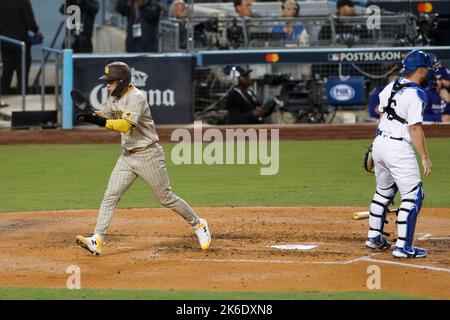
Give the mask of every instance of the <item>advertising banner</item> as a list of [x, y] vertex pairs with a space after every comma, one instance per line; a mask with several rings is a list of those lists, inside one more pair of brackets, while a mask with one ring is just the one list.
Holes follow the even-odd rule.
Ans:
[[97, 79], [103, 75], [104, 66], [115, 61], [121, 61], [126, 63], [130, 66], [132, 74], [132, 84], [145, 93], [150, 107], [151, 113], [156, 125], [167, 124], [188, 124], [193, 122], [193, 74], [194, 60], [193, 56], [181, 54], [167, 55], [125, 55], [121, 56], [103, 55], [74, 55], [74, 77], [73, 88], [78, 90], [88, 97], [93, 107], [100, 110], [108, 97], [105, 81]]

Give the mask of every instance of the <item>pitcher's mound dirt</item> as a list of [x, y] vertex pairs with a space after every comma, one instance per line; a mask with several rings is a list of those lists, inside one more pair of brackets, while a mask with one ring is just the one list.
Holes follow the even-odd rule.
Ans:
[[[352, 221], [353, 213], [368, 208], [344, 207], [286, 207], [236, 208], [197, 208], [199, 215], [208, 219], [213, 237], [211, 248], [203, 253], [192, 230], [179, 216], [166, 209], [122, 209], [117, 211], [102, 254], [96, 258], [75, 244], [76, 234], [89, 235], [94, 228], [97, 216], [97, 210], [11, 213], [0, 213], [0, 286], [37, 287], [65, 287], [68, 276], [66, 269], [74, 264], [81, 268], [81, 288], [132, 288], [161, 290], [274, 291], [340, 291], [367, 290], [368, 266], [379, 265], [381, 273], [381, 290], [401, 292], [407, 294], [450, 299], [450, 209], [423, 209], [418, 221], [415, 244], [428, 249], [429, 257], [422, 259], [394, 259], [389, 252], [375, 252], [365, 249], [364, 242], [368, 226], [367, 220]], [[316, 244], [314, 249], [293, 251], [274, 249], [269, 246], [285, 244]], [[395, 216], [390, 216], [387, 232], [395, 231]]]

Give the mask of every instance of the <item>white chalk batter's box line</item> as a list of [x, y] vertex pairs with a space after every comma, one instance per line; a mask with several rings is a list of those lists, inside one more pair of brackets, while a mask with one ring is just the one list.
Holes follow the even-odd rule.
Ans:
[[432, 237], [431, 238], [432, 234], [426, 234], [422, 236], [417, 239], [417, 240], [421, 241], [428, 240], [450, 240], [450, 237]]
[[346, 261], [306, 261], [284, 260], [272, 260], [264, 259], [260, 260], [256, 259], [210, 259], [190, 258], [186, 259], [164, 258], [158, 258], [154, 260], [171, 260], [191, 262], [219, 263], [246, 263], [283, 264], [322, 265], [347, 265], [360, 262], [367, 262], [385, 264], [393, 265], [401, 267], [415, 268], [418, 269], [435, 271], [440, 272], [446, 272], [450, 273], [450, 268], [429, 266], [427, 265], [421, 265], [394, 261], [377, 259], [373, 258], [378, 253]]

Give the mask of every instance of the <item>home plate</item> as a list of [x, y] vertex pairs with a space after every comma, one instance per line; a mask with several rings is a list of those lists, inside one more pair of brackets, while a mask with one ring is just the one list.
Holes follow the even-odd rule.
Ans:
[[278, 249], [285, 250], [310, 250], [317, 247], [317, 245], [312, 245], [294, 244], [290, 244], [286, 245], [273, 245], [268, 247]]

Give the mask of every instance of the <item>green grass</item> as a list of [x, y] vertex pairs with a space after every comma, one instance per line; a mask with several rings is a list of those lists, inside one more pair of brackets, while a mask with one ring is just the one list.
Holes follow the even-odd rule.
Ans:
[[[170, 160], [172, 144], [162, 145], [166, 151], [170, 179], [175, 192], [194, 206], [299, 206], [306, 205], [329, 206], [365, 206], [370, 202], [375, 186], [374, 177], [362, 170], [362, 160], [365, 146], [370, 145], [370, 140], [345, 140], [341, 141], [285, 141], [280, 143], [280, 161], [278, 174], [271, 176], [260, 176], [260, 165], [174, 165]], [[18, 211], [98, 208], [111, 172], [120, 153], [120, 145], [0, 145], [0, 211]], [[428, 139], [428, 146], [433, 164], [433, 175], [424, 178], [424, 187], [426, 195], [424, 207], [450, 207], [448, 184], [450, 180], [450, 138]], [[142, 180], [138, 180], [123, 197], [119, 205], [123, 208], [138, 207], [160, 207]]]
[[[375, 185], [374, 176], [364, 172], [361, 165], [365, 146], [371, 144], [369, 140], [339, 141], [285, 141], [280, 143], [280, 170], [276, 176], [260, 176], [260, 165], [175, 165], [169, 160], [173, 144], [164, 144], [171, 183], [177, 193], [195, 206], [296, 206], [307, 205], [330, 206], [366, 206], [371, 200]], [[98, 208], [111, 172], [120, 153], [120, 145], [24, 145], [0, 146], [0, 212], [15, 211]], [[248, 300], [256, 299], [275, 300], [360, 299], [364, 300], [385, 299], [423, 299], [391, 292], [373, 291], [339, 292], [236, 292], [113, 290], [70, 290], [64, 289], [0, 287], [0, 299], [139, 299], [196, 300], [229, 299]], [[450, 199], [448, 195], [450, 147], [450, 139], [428, 139], [428, 146], [433, 164], [433, 175], [424, 178], [426, 197], [424, 207], [450, 207]], [[159, 207], [148, 187], [139, 179], [122, 198], [119, 207]]]
[[17, 300], [23, 299], [32, 300], [36, 299], [45, 300], [101, 300], [105, 299], [112, 300], [177, 300], [337, 300], [394, 300], [425, 299], [422, 297], [410, 296], [397, 293], [381, 291], [328, 292], [221, 292], [195, 291], [160, 291], [138, 290], [99, 290], [87, 289], [75, 290], [61, 289], [39, 288], [24, 288], [0, 287], [0, 299]]

